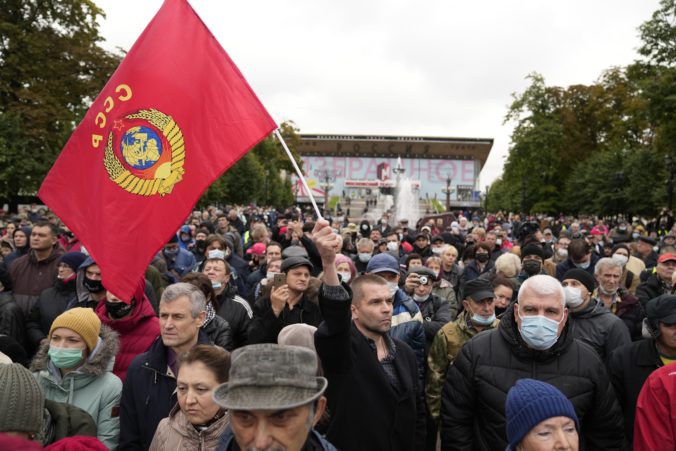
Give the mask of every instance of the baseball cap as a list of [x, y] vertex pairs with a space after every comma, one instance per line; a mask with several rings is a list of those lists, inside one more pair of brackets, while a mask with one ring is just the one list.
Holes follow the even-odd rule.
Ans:
[[266, 251], [266, 247], [265, 244], [259, 242], [252, 245], [246, 252], [248, 254], [260, 255], [264, 255]]
[[669, 261], [676, 261], [676, 255], [672, 253], [665, 253], [661, 255], [658, 258], [657, 262], [659, 263], [663, 263]]
[[321, 396], [329, 383], [326, 378], [316, 376], [318, 365], [316, 353], [306, 348], [295, 346], [271, 344], [256, 344], [239, 348], [232, 352], [229, 381], [217, 387], [213, 395], [214, 401], [222, 407], [231, 410], [274, 410], [289, 409], [310, 403]]
[[491, 283], [487, 279], [477, 278], [468, 282], [465, 286], [464, 293], [466, 298], [470, 298], [475, 301], [479, 301], [488, 298], [493, 298], [495, 297]]
[[676, 324], [676, 295], [668, 295], [664, 294], [652, 299], [646, 303], [646, 315], [649, 320], [662, 322], [669, 325]]
[[391, 254], [387, 253], [380, 253], [371, 258], [371, 259], [368, 263], [366, 271], [368, 273], [372, 273], [389, 272], [399, 274], [399, 265], [397, 261]]

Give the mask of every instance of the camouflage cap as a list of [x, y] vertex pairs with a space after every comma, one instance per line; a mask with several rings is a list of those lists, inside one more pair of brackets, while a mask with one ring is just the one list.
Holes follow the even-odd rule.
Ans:
[[316, 376], [318, 367], [316, 354], [311, 350], [296, 346], [269, 344], [256, 344], [236, 349], [232, 354], [229, 381], [216, 388], [213, 397], [217, 404], [229, 410], [271, 410], [288, 409], [307, 404], [320, 397], [327, 387], [328, 382], [326, 378]]

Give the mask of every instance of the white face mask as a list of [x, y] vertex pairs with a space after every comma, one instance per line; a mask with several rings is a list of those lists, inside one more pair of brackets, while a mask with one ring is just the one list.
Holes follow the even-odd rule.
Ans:
[[557, 250], [557, 254], [559, 258], [564, 259], [568, 257], [568, 250], [564, 248], [560, 248]]
[[628, 261], [628, 257], [624, 255], [620, 254], [615, 254], [611, 257], [614, 259], [618, 261], [624, 266], [626, 265]]
[[442, 252], [442, 248], [438, 248], [434, 247], [433, 246], [432, 251], [435, 255], [440, 255]]
[[413, 297], [414, 301], [418, 302], [422, 302], [426, 300], [427, 299], [429, 295], [422, 295], [414, 294]]
[[351, 278], [351, 273], [348, 271], [340, 271], [342, 272], [338, 272], [338, 275], [341, 277], [341, 281], [348, 284]]
[[580, 288], [569, 286], [564, 287], [565, 293], [566, 305], [571, 308], [576, 308], [581, 305], [583, 301]]
[[393, 252], [397, 251], [399, 248], [399, 246], [397, 242], [387, 242], [387, 247], [388, 251]]
[[398, 286], [397, 282], [392, 282], [388, 281], [387, 284], [391, 296], [395, 296], [398, 290]]

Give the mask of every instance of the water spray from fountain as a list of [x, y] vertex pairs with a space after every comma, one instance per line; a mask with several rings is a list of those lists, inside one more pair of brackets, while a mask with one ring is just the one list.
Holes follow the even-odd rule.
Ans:
[[407, 219], [410, 224], [415, 224], [419, 218], [419, 200], [418, 189], [414, 187], [413, 179], [404, 177], [405, 170], [400, 157], [398, 157], [396, 167], [392, 170], [396, 175], [394, 206], [395, 217], [393, 219], [397, 222], [402, 219]]

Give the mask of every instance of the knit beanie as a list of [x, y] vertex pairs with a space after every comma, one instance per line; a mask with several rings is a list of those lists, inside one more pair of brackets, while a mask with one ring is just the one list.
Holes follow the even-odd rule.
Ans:
[[77, 270], [84, 261], [86, 260], [87, 256], [80, 252], [70, 252], [65, 254], [61, 257], [60, 262], [65, 264], [74, 270]]
[[522, 260], [527, 256], [532, 255], [540, 256], [539, 257], [544, 260], [544, 252], [542, 246], [534, 243], [530, 243], [523, 247], [521, 249], [520, 255]]
[[617, 243], [619, 244], [615, 244], [612, 249], [612, 254], [615, 254], [618, 249], [623, 249], [625, 250], [631, 255], [630, 247], [623, 243]]
[[505, 406], [507, 438], [509, 445], [508, 450], [513, 451], [527, 434], [539, 423], [550, 418], [560, 416], [568, 417], [574, 420], [578, 433], [580, 429], [579, 422], [572, 404], [557, 388], [547, 383], [532, 379], [521, 379], [509, 390]]
[[585, 286], [590, 293], [594, 291], [595, 287], [595, 282], [594, 278], [590, 273], [585, 270], [577, 268], [575, 268], [567, 271], [564, 275], [561, 281], [568, 279], [572, 279], [576, 280]]
[[42, 427], [44, 403], [44, 396], [38, 383], [29, 370], [16, 363], [10, 364], [0, 364], [0, 432], [14, 432], [39, 433]]
[[75, 332], [81, 336], [86, 344], [90, 353], [94, 349], [97, 343], [100, 332], [101, 322], [99, 318], [96, 314], [93, 309], [78, 307], [66, 311], [57, 317], [52, 324], [49, 333], [49, 338], [51, 341], [51, 336], [53, 331], [58, 328], [66, 328]]

